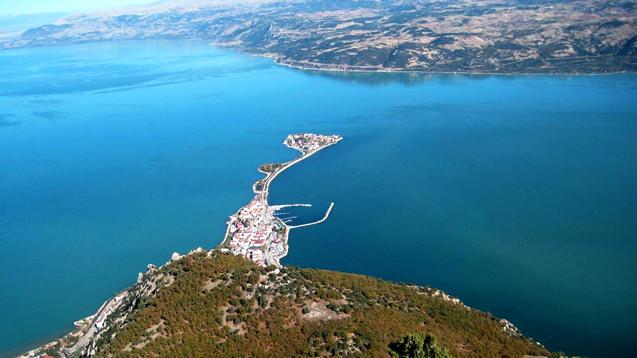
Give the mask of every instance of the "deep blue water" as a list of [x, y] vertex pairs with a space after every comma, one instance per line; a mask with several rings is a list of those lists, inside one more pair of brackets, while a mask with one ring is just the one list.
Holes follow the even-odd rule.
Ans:
[[438, 287], [460, 297], [465, 303], [511, 320], [526, 333], [552, 349], [596, 357], [633, 354], [637, 291], [637, 75], [629, 74], [598, 76], [503, 76], [336, 74], [297, 71], [274, 65], [271, 61], [216, 49], [201, 43], [148, 41], [0, 51], [0, 340], [0, 356], [10, 355], [51, 339], [72, 328], [72, 322], [90, 314], [108, 297], [131, 284], [148, 263], [163, 264], [173, 251], [185, 252], [198, 246], [213, 247], [221, 240], [227, 217], [250, 198], [259, 163], [291, 159], [296, 153], [280, 145], [286, 133], [304, 131], [342, 134], [346, 140], [287, 171], [272, 184], [272, 203], [302, 202], [315, 205], [299, 214], [302, 221], [318, 218], [331, 200], [337, 203], [327, 223], [293, 231], [287, 264], [348, 271]]

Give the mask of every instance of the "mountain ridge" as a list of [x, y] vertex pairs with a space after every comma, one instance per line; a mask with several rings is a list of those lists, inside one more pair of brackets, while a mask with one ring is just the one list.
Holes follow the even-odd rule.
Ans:
[[0, 42], [2, 48], [61, 45], [94, 41], [158, 38], [206, 40], [217, 46], [236, 48], [245, 52], [272, 58], [278, 63], [296, 68], [346, 71], [504, 73], [599, 73], [637, 71], [637, 6], [629, 1], [599, 0], [560, 1], [556, 0], [513, 0], [469, 2], [465, 0], [431, 1], [418, 0], [410, 1], [393, 0], [382, 2], [363, 0], [349, 0], [334, 2], [323, 0], [291, 1], [287, 0], [245, 1], [238, 3], [219, 1], [206, 1], [178, 6], [168, 3], [155, 6], [103, 14], [74, 16], [53, 24], [30, 29], [16, 37]]

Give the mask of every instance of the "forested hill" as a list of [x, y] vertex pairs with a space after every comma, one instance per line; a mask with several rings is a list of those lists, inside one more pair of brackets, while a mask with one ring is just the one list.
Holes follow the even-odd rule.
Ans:
[[634, 1], [614, 0], [515, 0], [489, 1], [449, 0], [387, 0], [381, 1], [359, 0], [192, 0], [188, 1], [164, 1], [152, 6], [98, 14], [74, 16], [52, 24], [28, 30], [16, 37], [0, 40], [0, 47], [46, 46], [94, 41], [158, 38], [183, 39], [198, 39], [273, 58], [280, 63], [296, 67], [338, 70], [497, 73], [599, 73], [637, 70], [637, 6]]
[[129, 291], [127, 302], [108, 316], [100, 334], [85, 343], [83, 350], [63, 349], [76, 345], [84, 333], [71, 334], [37, 352], [32, 352], [33, 356], [46, 351], [54, 356], [66, 354], [123, 357], [326, 357], [334, 356], [365, 357], [413, 356], [417, 350], [424, 352], [420, 357], [497, 357], [550, 356], [551, 352], [523, 336], [512, 324], [465, 306], [460, 301], [434, 289], [391, 283], [365, 276], [327, 271], [287, 267], [280, 269], [259, 267], [239, 257], [213, 250], [195, 252], [183, 257], [174, 257], [170, 263], [158, 269], [151, 267]]

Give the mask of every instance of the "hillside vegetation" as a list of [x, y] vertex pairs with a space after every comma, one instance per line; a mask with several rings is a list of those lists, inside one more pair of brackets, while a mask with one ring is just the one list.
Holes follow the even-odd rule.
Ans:
[[488, 314], [468, 308], [458, 301], [434, 289], [396, 284], [365, 276], [328, 271], [287, 267], [280, 270], [259, 267], [241, 258], [213, 250], [184, 256], [157, 270], [155, 274], [165, 277], [155, 295], [140, 300], [123, 322], [114, 322], [95, 344], [97, 356], [129, 357], [161, 356], [166, 357], [326, 357], [332, 356], [369, 357], [409, 356], [403, 352], [437, 352], [438, 355], [421, 355], [417, 356], [492, 357], [551, 356], [547, 350], [523, 336], [511, 324], [501, 322]]

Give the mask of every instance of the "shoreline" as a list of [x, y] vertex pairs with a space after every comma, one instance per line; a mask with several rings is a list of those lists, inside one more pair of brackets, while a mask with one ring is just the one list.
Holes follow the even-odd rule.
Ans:
[[468, 71], [432, 71], [404, 69], [377, 69], [351, 68], [343, 69], [333, 66], [335, 65], [312, 63], [318, 67], [305, 66], [291, 62], [282, 62], [278, 59], [265, 55], [256, 55], [254, 56], [271, 59], [275, 64], [292, 69], [309, 72], [314, 71], [318, 72], [335, 73], [377, 74], [407, 74], [430, 75], [451, 75], [474, 76], [521, 76], [525, 77], [544, 76], [558, 77], [579, 76], [601, 76], [625, 74], [637, 74], [637, 71], [622, 71], [600, 72], [566, 72], [562, 73], [558, 72], [490, 72]]
[[398, 74], [447, 75], [486, 76], [547, 76], [556, 77], [579, 76], [601, 76], [627, 74], [637, 74], [637, 70], [622, 70], [603, 72], [558, 72], [554, 71], [546, 72], [491, 72], [469, 71], [436, 71], [405, 69], [367, 69], [356, 67], [345, 69], [338, 68], [334, 65], [313, 62], [309, 64], [317, 67], [306, 66], [294, 61], [284, 62], [273, 53], [258, 53], [236, 46], [221, 43], [217, 43], [209, 39], [187, 38], [157, 37], [151, 37], [147, 38], [111, 39], [92, 40], [64, 43], [41, 45], [13, 46], [3, 46], [0, 42], [0, 52], [25, 49], [63, 47], [67, 47], [88, 44], [115, 42], [156, 41], [188, 41], [201, 42], [215, 48], [233, 51], [250, 56], [270, 59], [274, 64], [297, 70], [306, 71], [310, 71], [340, 73], [348, 73], [377, 74], [381, 73], [394, 74]]
[[633, 71], [628, 70], [601, 72], [558, 72], [554, 71], [550, 72], [491, 72], [469, 71], [434, 71], [397, 68], [393, 69], [381, 68], [364, 68], [359, 66], [355, 66], [348, 68], [339, 68], [339, 65], [328, 64], [313, 62], [309, 62], [305, 65], [298, 61], [292, 61], [286, 62], [274, 53], [262, 53], [252, 52], [244, 48], [212, 42], [207, 42], [210, 46], [234, 51], [254, 57], [270, 59], [274, 64], [292, 69], [309, 72], [313, 71], [331, 73], [383, 74], [402, 74], [437, 75], [454, 75], [477, 76], [539, 76], [564, 77], [571, 76], [599, 76], [629, 74], [637, 74], [637, 70]]

